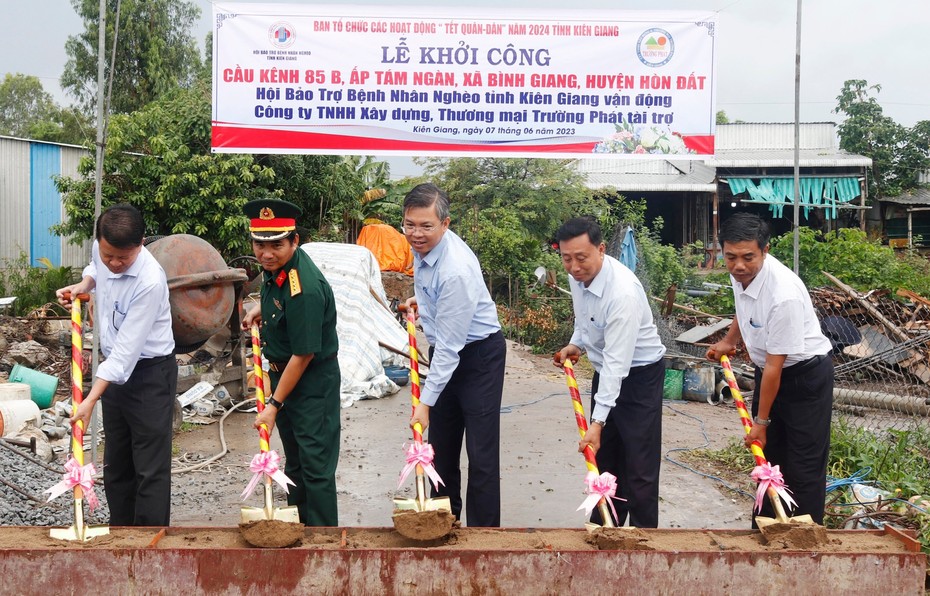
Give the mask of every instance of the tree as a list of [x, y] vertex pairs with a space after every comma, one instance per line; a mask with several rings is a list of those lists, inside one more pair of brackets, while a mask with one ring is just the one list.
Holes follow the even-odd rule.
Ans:
[[449, 194], [452, 213], [452, 227], [475, 251], [488, 275], [528, 281], [535, 279], [533, 271], [540, 264], [547, 242], [562, 222], [576, 215], [587, 214], [599, 217], [607, 230], [612, 229], [611, 210], [606, 196], [595, 197], [585, 186], [583, 177], [570, 167], [571, 160], [529, 159], [468, 158], [444, 159], [430, 158], [421, 161], [427, 176]]
[[875, 197], [894, 196], [917, 185], [919, 173], [930, 167], [930, 154], [927, 149], [930, 138], [930, 121], [920, 122], [911, 129], [904, 127], [885, 115], [875, 96], [881, 91], [881, 85], [870, 85], [864, 80], [846, 80], [838, 98], [838, 104], [833, 112], [846, 115], [846, 119], [838, 127], [841, 149], [870, 157], [873, 161], [872, 174], [869, 184], [869, 194]]
[[[128, 113], [142, 108], [177, 86], [190, 87], [200, 66], [199, 52], [190, 31], [201, 10], [189, 0], [108, 0], [106, 19], [106, 77], [112, 84], [113, 93], [110, 105], [111, 113]], [[78, 101], [81, 108], [91, 114], [96, 106], [97, 87], [99, 0], [72, 0], [72, 5], [85, 24], [85, 33], [67, 38], [65, 49], [69, 57], [61, 81], [62, 88]], [[117, 40], [114, 66], [111, 73], [110, 65], [115, 31]], [[120, 13], [117, 28], [116, 9], [118, 5]]]
[[18, 73], [14, 75], [7, 73], [0, 85], [0, 134], [23, 138], [30, 138], [30, 129], [36, 124], [50, 119], [57, 108], [51, 95], [45, 91], [40, 80], [36, 77]]
[[725, 111], [720, 109], [716, 114], [716, 124], [726, 124], [731, 123]]
[[[147, 235], [192, 234], [207, 240], [227, 259], [251, 252], [242, 206], [249, 199], [282, 195], [274, 186], [275, 171], [258, 163], [252, 155], [210, 154], [211, 122], [211, 96], [208, 84], [201, 83], [190, 89], [177, 89], [139, 111], [114, 117], [110, 125], [107, 152], [104, 160], [103, 207], [123, 201], [136, 205], [144, 214]], [[61, 235], [75, 234], [77, 240], [91, 237], [93, 228], [95, 167], [93, 157], [87, 157], [79, 165], [80, 178], [60, 178], [56, 181], [68, 215], [67, 221], [54, 230]]]

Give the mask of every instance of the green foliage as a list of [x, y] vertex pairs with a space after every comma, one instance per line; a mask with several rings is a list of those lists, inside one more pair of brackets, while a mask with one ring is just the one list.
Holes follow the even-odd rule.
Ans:
[[[645, 272], [645, 278], [644, 285], [649, 293], [662, 293], [673, 284], [682, 284], [686, 277], [687, 271], [680, 252], [672, 246], [661, 243], [659, 233], [664, 223], [661, 218], [655, 218], [652, 227], [643, 227], [639, 229], [636, 238], [638, 245], [638, 253], [641, 263], [638, 268]], [[642, 277], [643, 273], [637, 272]]]
[[570, 160], [474, 158], [438, 159], [425, 159], [425, 170], [428, 177], [449, 194], [452, 210], [452, 222], [461, 226], [476, 225], [479, 212], [488, 209], [507, 210], [514, 214], [525, 234], [541, 242], [548, 240], [562, 222], [577, 215], [588, 214], [600, 217], [609, 213], [609, 206], [605, 200], [595, 197], [586, 189], [583, 177], [572, 168]]
[[525, 296], [520, 302], [518, 308], [511, 309], [498, 303], [498, 313], [506, 336], [530, 347], [534, 353], [553, 353], [567, 345], [571, 338], [573, 330], [573, 315], [571, 299], [567, 296], [551, 298], [541, 294]]
[[[112, 89], [109, 112], [125, 114], [141, 109], [179, 86], [190, 86], [201, 67], [199, 51], [190, 31], [202, 12], [188, 0], [110, 0], [107, 4], [106, 25], [106, 78]], [[99, 0], [71, 0], [72, 5], [84, 24], [84, 33], [67, 39], [64, 49], [69, 57], [61, 78], [62, 87], [77, 100], [86, 113], [93, 113], [96, 103], [98, 62]], [[115, 44], [115, 58], [112, 70], [110, 65], [117, 29], [119, 42]], [[120, 12], [118, 24], [116, 12], [117, 4]]]
[[[680, 293], [676, 298], [677, 303], [691, 306], [696, 309], [706, 313], [720, 315], [728, 315], [735, 312], [735, 304], [732, 290], [729, 286], [731, 281], [728, 273], [722, 272], [715, 272], [701, 275], [690, 274], [685, 281], [685, 286], [708, 290], [712, 292], [709, 296], [689, 297]], [[720, 286], [720, 288], [706, 287], [704, 283]]]
[[[930, 296], [930, 264], [924, 259], [915, 254], [906, 254], [900, 257], [889, 247], [881, 245], [878, 240], [871, 240], [860, 230], [846, 228], [831, 232], [819, 240], [817, 231], [802, 226], [798, 231], [799, 239], [799, 274], [808, 287], [816, 287], [831, 284], [820, 272], [827, 271], [849, 285], [861, 291], [906, 288], [924, 296]], [[784, 263], [793, 263], [793, 235], [788, 233], [771, 240], [771, 253]]]
[[76, 282], [79, 274], [69, 267], [55, 267], [46, 259], [39, 259], [41, 267], [34, 267], [30, 265], [28, 254], [22, 251], [16, 260], [4, 260], [0, 273], [0, 296], [16, 296], [17, 300], [4, 313], [16, 316], [22, 316], [51, 303], [57, 303], [55, 292], [60, 288]]
[[847, 117], [837, 128], [841, 149], [870, 157], [873, 161], [872, 174], [869, 178], [869, 194], [874, 197], [896, 196], [903, 191], [918, 186], [918, 173], [930, 167], [930, 121], [918, 122], [911, 130], [898, 124], [884, 114], [875, 96], [881, 91], [881, 85], [870, 85], [864, 80], [846, 80], [838, 98], [838, 105], [833, 111], [838, 114], [843, 114]]
[[30, 138], [30, 130], [36, 123], [44, 121], [50, 118], [56, 108], [51, 95], [45, 91], [40, 80], [34, 76], [7, 73], [0, 85], [0, 134], [23, 138]]
[[[257, 164], [252, 155], [210, 154], [210, 90], [205, 84], [191, 89], [179, 89], [137, 112], [114, 117], [110, 125], [107, 150], [104, 161], [103, 208], [119, 202], [129, 202], [144, 213], [147, 235], [193, 234], [208, 241], [227, 258], [252, 253], [242, 206], [248, 199], [281, 195], [273, 189], [275, 171]], [[77, 240], [93, 237], [95, 159], [88, 157], [79, 166], [80, 178], [61, 178], [56, 181], [68, 216], [66, 222], [53, 228], [55, 232], [64, 235], [74, 234]]]
[[831, 435], [830, 460], [828, 474], [836, 478], [848, 478], [860, 470], [871, 469], [868, 479], [874, 481], [887, 490], [894, 492], [899, 488], [902, 498], [907, 498], [915, 494], [930, 495], [930, 463], [927, 456], [930, 451], [930, 431], [917, 425], [911, 430], [889, 430], [878, 433], [850, 426], [841, 419], [833, 424]]

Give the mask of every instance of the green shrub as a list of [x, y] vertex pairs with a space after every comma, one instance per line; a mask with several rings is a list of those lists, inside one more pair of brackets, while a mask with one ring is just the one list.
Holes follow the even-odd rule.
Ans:
[[[799, 230], [799, 275], [808, 287], [818, 287], [832, 284], [821, 272], [826, 271], [858, 290], [886, 289], [895, 290], [903, 287], [930, 298], [930, 263], [916, 253], [904, 252], [900, 256], [890, 247], [881, 245], [878, 240], [869, 240], [865, 233], [857, 229], [844, 228], [827, 234], [820, 239], [816, 231], [802, 226]], [[771, 240], [771, 253], [790, 268], [793, 264], [793, 233], [788, 233]]]
[[0, 296], [16, 296], [17, 300], [4, 313], [16, 316], [23, 316], [48, 304], [57, 304], [55, 290], [76, 282], [78, 273], [69, 267], [55, 267], [45, 258], [39, 259], [41, 267], [30, 267], [29, 256], [22, 251], [16, 260], [4, 260], [0, 273]]

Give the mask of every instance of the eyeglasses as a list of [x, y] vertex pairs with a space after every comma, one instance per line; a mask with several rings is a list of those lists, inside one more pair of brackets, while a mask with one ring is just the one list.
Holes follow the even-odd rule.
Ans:
[[427, 224], [420, 226], [409, 224], [405, 222], [403, 225], [404, 232], [410, 234], [418, 232], [425, 234], [430, 234], [440, 227], [434, 224]]

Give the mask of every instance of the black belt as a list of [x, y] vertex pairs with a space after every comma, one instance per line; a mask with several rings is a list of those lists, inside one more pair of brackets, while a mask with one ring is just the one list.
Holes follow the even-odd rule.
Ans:
[[817, 367], [821, 362], [829, 357], [829, 355], [818, 355], [793, 365], [782, 370], [782, 377], [786, 376], [790, 377], [810, 371]]
[[[278, 373], [282, 373], [288, 364], [289, 360], [278, 362], [269, 361], [269, 370]], [[320, 363], [327, 362], [337, 357], [338, 352], [319, 359], [315, 358], [311, 361], [310, 366], [313, 366], [316, 362]]]
[[138, 360], [133, 370], [139, 370], [161, 363], [174, 356], [173, 354], [149, 358], [145, 358]]

